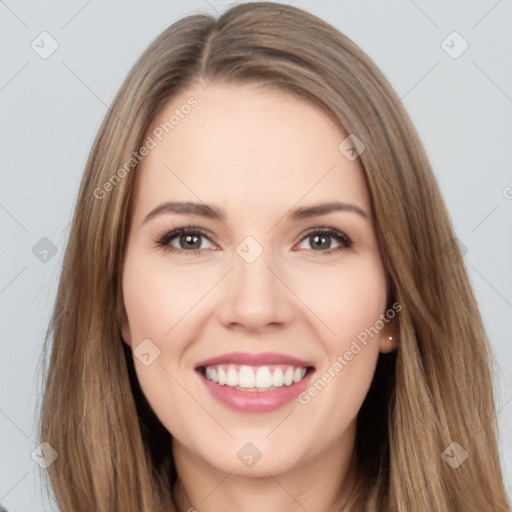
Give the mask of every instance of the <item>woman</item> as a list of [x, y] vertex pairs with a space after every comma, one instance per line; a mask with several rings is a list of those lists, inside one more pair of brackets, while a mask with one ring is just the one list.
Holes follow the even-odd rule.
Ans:
[[162, 33], [139, 59], [121, 88], [96, 138], [82, 181], [47, 343], [53, 340], [41, 421], [41, 438], [60, 455], [48, 469], [57, 502], [63, 511], [257, 510], [372, 511], [509, 511], [500, 466], [488, 342], [441, 196], [414, 127], [384, 76], [357, 46], [325, 22], [296, 8], [266, 2], [235, 6], [216, 20], [203, 15], [186, 17]]

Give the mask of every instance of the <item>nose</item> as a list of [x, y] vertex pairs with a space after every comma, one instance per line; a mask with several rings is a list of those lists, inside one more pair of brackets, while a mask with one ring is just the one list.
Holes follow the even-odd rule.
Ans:
[[293, 294], [287, 286], [284, 279], [280, 275], [275, 261], [271, 260], [269, 251], [265, 251], [254, 261], [249, 263], [237, 254], [233, 255], [233, 268], [224, 281], [221, 302], [218, 309], [218, 316], [221, 323], [227, 327], [237, 327], [252, 331], [256, 331], [271, 325], [276, 326], [290, 324], [294, 317]]

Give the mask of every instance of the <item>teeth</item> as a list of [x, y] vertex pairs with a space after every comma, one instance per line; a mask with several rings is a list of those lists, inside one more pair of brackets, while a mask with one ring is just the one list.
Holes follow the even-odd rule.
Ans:
[[227, 386], [233, 387], [238, 385], [239, 377], [238, 379], [238, 374], [234, 368], [230, 367], [227, 372], [226, 383]]
[[269, 368], [266, 366], [261, 367], [257, 370], [255, 386], [259, 388], [270, 388], [272, 385], [272, 375]]
[[284, 377], [283, 372], [280, 368], [276, 368], [276, 369], [273, 374], [272, 379], [272, 383], [274, 387], [279, 387], [283, 386], [284, 382]]
[[292, 367], [289, 367], [286, 371], [284, 375], [284, 383], [286, 386], [290, 386], [293, 382], [294, 370]]
[[238, 377], [238, 385], [243, 388], [251, 388], [255, 387], [255, 376], [254, 372], [251, 367], [245, 366], [241, 366], [238, 376], [235, 369], [230, 369], [234, 375]]
[[306, 373], [306, 368], [296, 367], [285, 365], [277, 365], [254, 367], [244, 365], [240, 366], [236, 365], [214, 365], [205, 369], [205, 378], [214, 382], [241, 390], [257, 391], [270, 390], [285, 386], [289, 386], [302, 380]]

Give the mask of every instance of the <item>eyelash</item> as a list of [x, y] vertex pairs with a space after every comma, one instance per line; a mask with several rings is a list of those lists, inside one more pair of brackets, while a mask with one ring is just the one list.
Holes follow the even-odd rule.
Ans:
[[[178, 228], [168, 232], [165, 232], [156, 237], [157, 248], [161, 248], [168, 252], [175, 253], [184, 253], [187, 255], [197, 255], [205, 249], [194, 249], [190, 250], [178, 249], [169, 244], [175, 238], [183, 234], [188, 234], [199, 235], [209, 239], [209, 232], [197, 227], [193, 227], [189, 225], [186, 227]], [[333, 228], [326, 226], [318, 226], [307, 231], [300, 239], [298, 243], [301, 243], [312, 235], [315, 234], [327, 235], [340, 242], [340, 246], [332, 249], [316, 251], [312, 249], [308, 249], [319, 255], [328, 255], [345, 251], [351, 248], [353, 244], [352, 240], [345, 234]]]

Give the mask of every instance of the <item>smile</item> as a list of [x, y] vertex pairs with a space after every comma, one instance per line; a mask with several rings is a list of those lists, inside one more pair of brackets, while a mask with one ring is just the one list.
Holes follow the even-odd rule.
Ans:
[[224, 385], [242, 391], [257, 392], [270, 391], [278, 389], [284, 386], [290, 386], [295, 383], [300, 382], [307, 372], [307, 368], [288, 365], [270, 365], [255, 367], [244, 365], [220, 365], [206, 366], [203, 375], [207, 379], [220, 385]]
[[310, 361], [298, 359], [284, 354], [268, 353], [253, 354], [245, 352], [235, 352], [221, 355], [197, 363], [195, 369], [202, 383], [214, 399], [221, 404], [237, 412], [246, 413], [262, 413], [274, 411], [293, 401], [302, 392], [306, 389], [314, 371], [314, 367]]

